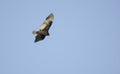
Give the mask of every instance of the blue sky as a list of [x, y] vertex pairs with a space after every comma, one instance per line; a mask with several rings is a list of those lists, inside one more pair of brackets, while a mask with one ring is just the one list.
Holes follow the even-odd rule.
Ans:
[[[0, 56], [0, 74], [120, 74], [120, 1], [118, 0], [58, 0], [60, 1], [54, 0], [49, 1], [47, 0], [0, 0]], [[35, 37], [32, 33], [32, 31], [38, 29], [45, 19], [50, 13], [53, 13], [55, 17], [54, 21], [50, 29], [50, 36], [45, 38], [46, 39], [42, 41], [37, 43], [34, 43], [34, 37]]]

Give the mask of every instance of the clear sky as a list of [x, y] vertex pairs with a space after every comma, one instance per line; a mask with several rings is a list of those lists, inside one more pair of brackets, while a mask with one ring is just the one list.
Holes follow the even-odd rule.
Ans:
[[[0, 74], [120, 74], [120, 0], [0, 0]], [[37, 43], [34, 43], [34, 39], [35, 37], [32, 33], [32, 31], [38, 29], [45, 19], [50, 13], [53, 13], [55, 17], [54, 21], [49, 31], [50, 32], [50, 36], [46, 37], [45, 40], [41, 41]]]

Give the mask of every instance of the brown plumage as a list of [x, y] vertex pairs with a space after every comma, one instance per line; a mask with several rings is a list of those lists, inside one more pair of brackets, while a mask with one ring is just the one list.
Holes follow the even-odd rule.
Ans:
[[54, 15], [51, 13], [45, 20], [41, 26], [39, 31], [33, 31], [33, 34], [37, 34], [35, 38], [34, 42], [37, 42], [44, 39], [45, 37], [51, 35], [49, 33], [49, 29], [51, 26], [54, 19]]

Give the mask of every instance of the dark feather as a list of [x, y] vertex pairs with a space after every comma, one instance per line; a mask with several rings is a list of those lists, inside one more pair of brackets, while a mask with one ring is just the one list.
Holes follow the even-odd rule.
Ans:
[[35, 41], [33, 42], [37, 42], [44, 39], [45, 37], [45, 35], [38, 34], [37, 36], [36, 34]]

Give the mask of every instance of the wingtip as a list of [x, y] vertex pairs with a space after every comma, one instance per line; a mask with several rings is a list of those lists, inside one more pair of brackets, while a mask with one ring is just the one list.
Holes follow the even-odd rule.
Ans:
[[54, 14], [52, 13], [49, 15], [54, 17]]
[[36, 39], [35, 38], [34, 43], [38, 43], [36, 42], [41, 41]]
[[38, 42], [34, 40], [34, 43]]
[[50, 14], [53, 15], [53, 13]]

